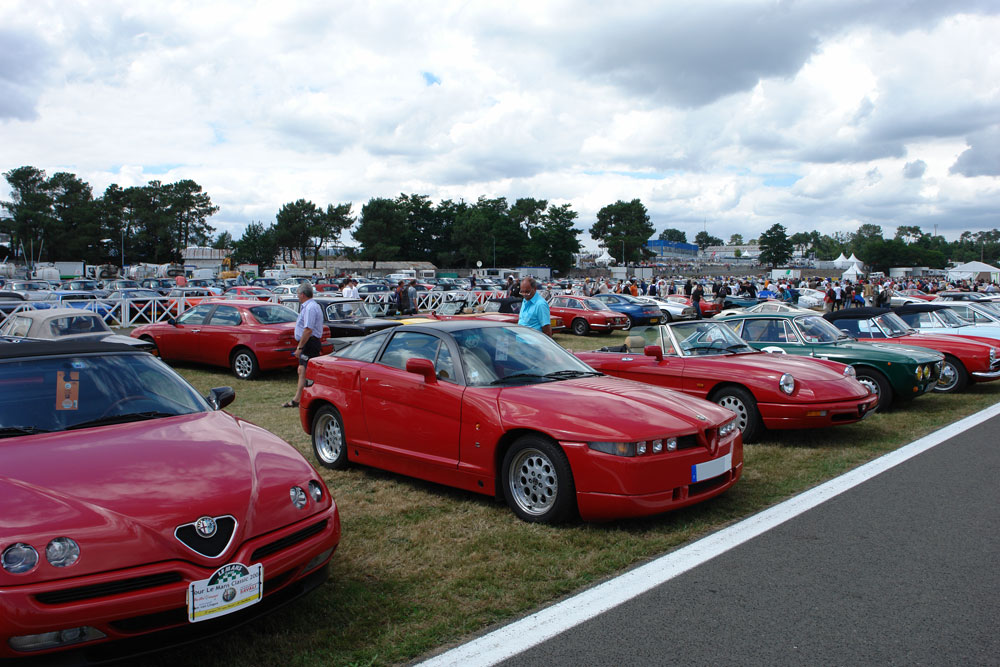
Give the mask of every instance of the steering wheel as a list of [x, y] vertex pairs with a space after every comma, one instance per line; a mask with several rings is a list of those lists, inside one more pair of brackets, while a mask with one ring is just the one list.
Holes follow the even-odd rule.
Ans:
[[110, 415], [117, 407], [126, 403], [136, 401], [146, 401], [150, 400], [149, 397], [140, 395], [130, 395], [119, 399], [108, 406], [99, 418], [103, 418]]

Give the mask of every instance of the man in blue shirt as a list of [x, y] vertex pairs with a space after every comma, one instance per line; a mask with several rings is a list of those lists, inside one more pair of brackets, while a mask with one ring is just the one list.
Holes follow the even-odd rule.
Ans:
[[550, 336], [552, 335], [550, 310], [544, 298], [538, 293], [536, 280], [531, 277], [525, 277], [520, 284], [520, 294], [523, 300], [519, 314], [518, 324], [538, 330]]
[[301, 395], [305, 384], [305, 370], [309, 359], [319, 356], [322, 352], [321, 341], [323, 333], [323, 311], [313, 298], [313, 289], [311, 284], [307, 282], [302, 282], [297, 289], [297, 295], [300, 306], [299, 314], [295, 325], [294, 336], [298, 342], [294, 354], [298, 361], [298, 381], [296, 393], [293, 399], [285, 403], [281, 407], [297, 407], [301, 399]]

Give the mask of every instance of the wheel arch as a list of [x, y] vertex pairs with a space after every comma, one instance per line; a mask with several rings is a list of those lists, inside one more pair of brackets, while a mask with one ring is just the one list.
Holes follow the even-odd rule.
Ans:
[[[558, 440], [545, 432], [534, 429], [521, 427], [509, 430], [502, 435], [498, 441], [494, 451], [493, 461], [494, 471], [494, 495], [497, 500], [504, 502], [502, 471], [503, 462], [507, 452], [516, 440], [524, 436], [536, 436], [546, 439], [561, 450], [563, 449]], [[572, 466], [570, 466], [571, 471], [572, 475]]]

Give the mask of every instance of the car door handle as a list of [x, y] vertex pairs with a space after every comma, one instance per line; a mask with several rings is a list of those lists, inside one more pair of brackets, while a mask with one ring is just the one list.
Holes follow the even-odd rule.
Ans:
[[194, 333], [198, 333], [202, 330], [198, 329], [192, 329], [191, 331]]

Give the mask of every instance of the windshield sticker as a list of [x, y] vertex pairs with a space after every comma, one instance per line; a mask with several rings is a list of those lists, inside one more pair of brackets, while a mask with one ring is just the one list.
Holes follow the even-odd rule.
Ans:
[[57, 371], [57, 388], [56, 411], [78, 410], [79, 376], [79, 372], [73, 371], [68, 373], [68, 379], [64, 371]]

